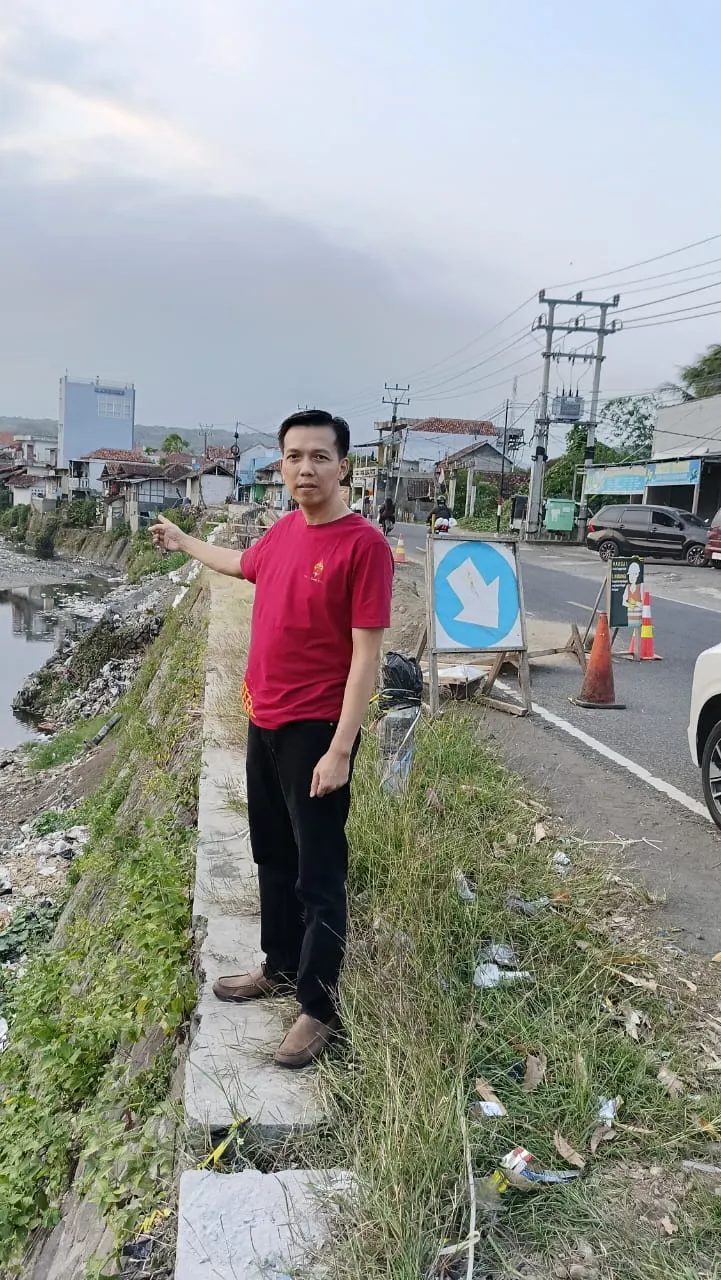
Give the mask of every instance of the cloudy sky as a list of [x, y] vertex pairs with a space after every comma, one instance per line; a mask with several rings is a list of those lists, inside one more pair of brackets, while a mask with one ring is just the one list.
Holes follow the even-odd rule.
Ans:
[[584, 288], [589, 299], [621, 291], [626, 329], [608, 340], [604, 393], [654, 387], [721, 334], [721, 315], [667, 323], [665, 313], [721, 304], [721, 238], [636, 269], [620, 269], [721, 233], [721, 171], [715, 162], [721, 125], [721, 98], [715, 85], [721, 21], [711, 0], [610, 0], [592, 9], [573, 0], [492, 0], [174, 0], [0, 0], [0, 413], [54, 416], [61, 372], [135, 380], [139, 421], [187, 426], [236, 420], [267, 429], [296, 404], [319, 403], [347, 412], [359, 441], [378, 415], [384, 381], [410, 383], [413, 415], [485, 416], [498, 408], [517, 374], [522, 404], [536, 396], [539, 380], [538, 337], [529, 334], [537, 291], [599, 276]]

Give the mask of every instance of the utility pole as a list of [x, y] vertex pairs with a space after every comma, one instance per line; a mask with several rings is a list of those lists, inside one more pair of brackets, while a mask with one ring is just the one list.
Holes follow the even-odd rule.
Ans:
[[203, 437], [204, 443], [203, 454], [204, 458], [208, 458], [208, 435], [213, 433], [214, 428], [212, 424], [205, 424], [199, 423], [199, 430]]
[[390, 386], [385, 382], [384, 387], [385, 394], [382, 399], [382, 403], [392, 405], [392, 412], [390, 428], [390, 445], [386, 447], [390, 452], [390, 465], [386, 465], [386, 459], [384, 458], [383, 470], [384, 476], [382, 483], [382, 493], [378, 492], [376, 497], [382, 501], [386, 498], [391, 477], [393, 463], [396, 427], [398, 418], [398, 406], [410, 404], [410, 398], [405, 398], [410, 390], [410, 385], [401, 387], [397, 384]]
[[[548, 402], [551, 362], [563, 359], [595, 363], [591, 404], [587, 426], [587, 437], [585, 455], [585, 466], [592, 465], [595, 453], [595, 437], [602, 362], [604, 358], [604, 339], [606, 335], [617, 331], [620, 327], [614, 319], [609, 326], [607, 319], [608, 309], [618, 307], [620, 296], [616, 294], [611, 301], [586, 301], [581, 292], [569, 299], [550, 299], [542, 289], [539, 294], [539, 302], [545, 303], [547, 310], [546, 318], [540, 316], [531, 329], [545, 330], [546, 340], [543, 354], [544, 364], [538, 414], [535, 425], [535, 451], [533, 456], [526, 523], [528, 533], [536, 532], [540, 526], [549, 429], [551, 419], [548, 412]], [[553, 351], [553, 336], [555, 332], [578, 334], [595, 334], [597, 339], [595, 354], [581, 354], [577, 351]], [[583, 315], [579, 313], [573, 323], [556, 323], [556, 311], [557, 307], [578, 307], [584, 310], [599, 309], [600, 324], [588, 326]], [[579, 537], [582, 538], [587, 517], [584, 495], [579, 516]]]
[[[504, 425], [502, 451], [502, 458], [499, 495], [497, 508], [496, 527], [497, 534], [500, 533], [502, 513], [505, 465], [509, 417], [509, 401], [507, 398], [505, 406]], [[514, 387], [514, 396], [515, 394], [515, 385]]]

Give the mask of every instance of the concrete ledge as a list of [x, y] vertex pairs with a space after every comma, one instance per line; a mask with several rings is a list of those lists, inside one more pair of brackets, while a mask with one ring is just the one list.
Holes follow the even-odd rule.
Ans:
[[179, 1220], [175, 1280], [260, 1280], [289, 1280], [289, 1275], [297, 1275], [299, 1267], [311, 1269], [303, 1275], [321, 1274], [313, 1265], [322, 1263], [324, 1248], [330, 1238], [332, 1202], [348, 1192], [352, 1184], [350, 1175], [341, 1171], [285, 1171], [274, 1175], [248, 1170], [240, 1174], [224, 1175], [208, 1171], [185, 1172], [180, 1181]]
[[[257, 878], [249, 842], [245, 800], [245, 756], [235, 743], [229, 742], [227, 725], [217, 713], [231, 686], [240, 691], [244, 655], [229, 653], [228, 639], [252, 596], [248, 585], [210, 575], [208, 654], [199, 799], [193, 925], [198, 935], [200, 992], [185, 1075], [185, 1120], [190, 1130], [214, 1135], [227, 1129], [235, 1119], [247, 1116], [260, 1135], [272, 1141], [316, 1124], [320, 1118], [312, 1070], [292, 1072], [274, 1067], [272, 1055], [299, 1009], [292, 1001], [265, 1001], [240, 1006], [216, 1001], [211, 986], [218, 976], [246, 971], [261, 962]], [[237, 670], [222, 672], [229, 659], [237, 662]]]

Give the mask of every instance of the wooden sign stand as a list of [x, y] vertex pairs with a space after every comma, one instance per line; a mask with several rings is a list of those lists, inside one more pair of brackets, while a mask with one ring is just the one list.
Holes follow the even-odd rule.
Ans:
[[[430, 710], [432, 715], [440, 714], [440, 694], [438, 660], [439, 656], [463, 659], [494, 654], [494, 661], [478, 694], [485, 704], [497, 710], [516, 715], [527, 715], [531, 710], [531, 693], [522, 585], [520, 566], [515, 551], [515, 540], [464, 534], [443, 534], [443, 542], [481, 542], [513, 546], [518, 593], [519, 613], [523, 646], [512, 649], [499, 649], [473, 650], [465, 648], [438, 650], [436, 644], [435, 566], [433, 554], [433, 535], [429, 535], [426, 546], [426, 583], [427, 621], [424, 633], [419, 639], [416, 654], [419, 659], [427, 644], [429, 661]], [[512, 660], [517, 669], [520, 689], [520, 700], [518, 704], [491, 695], [504, 664]]]

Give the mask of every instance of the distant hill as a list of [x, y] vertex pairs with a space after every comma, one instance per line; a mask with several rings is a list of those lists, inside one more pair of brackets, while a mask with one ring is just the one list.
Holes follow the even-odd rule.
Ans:
[[[169, 433], [176, 432], [189, 444], [191, 452], [200, 452], [204, 446], [203, 433], [197, 430], [186, 430], [179, 427], [155, 425], [151, 427], [136, 423], [135, 432], [135, 444], [141, 447], [147, 446], [160, 447]], [[0, 416], [0, 433], [30, 434], [57, 439], [58, 425], [56, 420]], [[271, 447], [276, 443], [276, 436], [266, 433], [241, 430], [239, 432], [239, 445], [241, 449], [252, 445], [259, 444]], [[234, 439], [234, 433], [223, 429], [216, 429], [208, 432], [208, 446], [232, 446]], [[97, 447], [103, 447], [100, 440]]]

